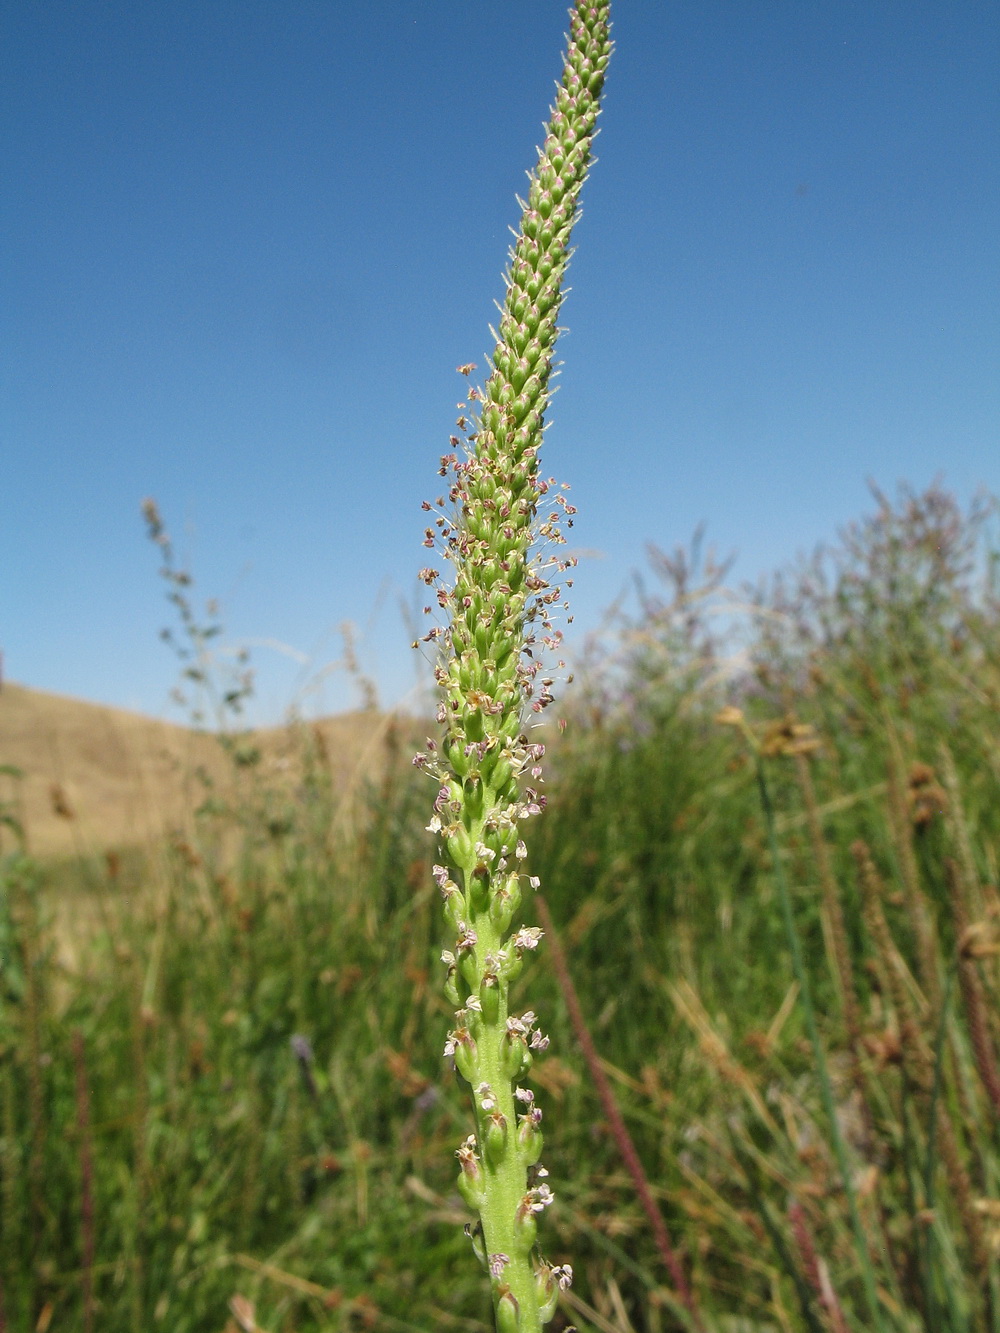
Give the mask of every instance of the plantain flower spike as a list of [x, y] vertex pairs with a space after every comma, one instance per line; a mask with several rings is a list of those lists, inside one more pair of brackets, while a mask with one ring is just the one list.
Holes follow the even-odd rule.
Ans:
[[[554, 1197], [540, 1163], [542, 1115], [524, 1081], [535, 1054], [549, 1045], [533, 1013], [511, 1014], [508, 987], [542, 932], [514, 924], [524, 886], [537, 887], [538, 878], [527, 873], [520, 827], [545, 804], [537, 789], [544, 746], [529, 741], [529, 721], [551, 702], [553, 682], [541, 665], [557, 656], [562, 633], [555, 627], [575, 560], [559, 553], [575, 509], [538, 467], [571, 231], [588, 168], [611, 45], [608, 0], [574, 5], [562, 77], [510, 257], [500, 328], [485, 389], [470, 386], [440, 471], [447, 493], [423, 508], [434, 516], [423, 543], [454, 567], [451, 580], [428, 566], [419, 576], [435, 595], [442, 622], [423, 637], [440, 652], [435, 670], [443, 735], [413, 760], [438, 783], [429, 831], [439, 836], [441, 863], [433, 868], [455, 944], [444, 952], [446, 994], [457, 1012], [444, 1049], [472, 1090], [476, 1130], [458, 1149], [461, 1193], [480, 1220], [468, 1231], [489, 1275], [498, 1330], [534, 1333], [552, 1316], [558, 1289], [570, 1281], [570, 1266], [554, 1268], [534, 1253], [538, 1219]], [[458, 367], [468, 377], [475, 366]]]

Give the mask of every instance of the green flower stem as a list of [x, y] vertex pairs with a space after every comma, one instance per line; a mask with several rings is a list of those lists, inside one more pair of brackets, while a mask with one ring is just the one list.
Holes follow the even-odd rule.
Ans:
[[[498, 1333], [536, 1333], [548, 1319], [572, 1271], [534, 1257], [537, 1216], [552, 1199], [541, 1165], [541, 1114], [530, 1091], [521, 1085], [536, 1051], [547, 1046], [532, 1013], [510, 1014], [508, 987], [542, 934], [537, 928], [511, 929], [521, 896], [525, 849], [517, 830], [544, 802], [530, 782], [539, 778], [543, 746], [528, 742], [526, 720], [552, 702], [552, 679], [541, 675], [541, 658], [558, 650], [561, 634], [553, 626], [554, 613], [567, 604], [550, 575], [561, 578], [576, 561], [553, 554], [574, 511], [552, 481], [540, 477], [538, 459], [571, 232], [588, 166], [610, 46], [608, 1], [574, 6], [563, 74], [506, 276], [507, 293], [486, 389], [471, 388], [457, 426], [466, 437], [463, 455], [447, 454], [441, 463], [449, 494], [424, 507], [436, 515], [424, 541], [455, 566], [451, 587], [431, 568], [420, 572], [449, 621], [424, 637], [442, 649], [435, 675], [443, 693], [437, 714], [445, 733], [414, 761], [437, 778], [440, 787], [429, 829], [440, 834], [444, 863], [433, 870], [457, 943], [442, 956], [448, 968], [446, 992], [457, 1013], [445, 1050], [474, 1091], [476, 1132], [459, 1150], [460, 1190], [480, 1221], [469, 1234], [490, 1274]], [[544, 496], [551, 513], [537, 513]]]

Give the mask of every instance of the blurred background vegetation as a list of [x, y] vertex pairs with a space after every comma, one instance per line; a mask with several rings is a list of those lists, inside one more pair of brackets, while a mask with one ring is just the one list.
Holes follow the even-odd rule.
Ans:
[[[530, 830], [530, 857], [563, 944], [583, 1012], [686, 1274], [692, 1306], [679, 1302], [581, 1053], [547, 949], [518, 982], [554, 1040], [535, 1070], [556, 1202], [544, 1221], [545, 1254], [578, 1274], [552, 1327], [659, 1333], [842, 1333], [847, 1330], [996, 1333], [1000, 1330], [1000, 1015], [1000, 551], [993, 500], [965, 510], [937, 488], [886, 499], [815, 559], [741, 595], [726, 589], [726, 568], [700, 552], [652, 553], [631, 614], [612, 614], [560, 706], [568, 727], [550, 739], [546, 811]], [[244, 735], [224, 687], [217, 694], [227, 726], [156, 754], [177, 778], [171, 805], [143, 770], [160, 821], [87, 826], [45, 754], [12, 753], [12, 719], [25, 694], [0, 693], [0, 957], [0, 1330], [202, 1331], [488, 1330], [489, 1293], [463, 1235], [454, 1150], [470, 1129], [465, 1090], [440, 1057], [451, 1012], [441, 994], [442, 921], [426, 824], [433, 792], [409, 762], [424, 724], [370, 710], [336, 726], [300, 723], [263, 738]], [[205, 685], [187, 588], [165, 558], [189, 686]], [[33, 839], [29, 785], [41, 781], [64, 843]]]

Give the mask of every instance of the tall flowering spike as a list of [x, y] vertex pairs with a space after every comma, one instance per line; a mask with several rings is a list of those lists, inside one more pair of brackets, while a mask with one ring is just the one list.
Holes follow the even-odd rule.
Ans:
[[441, 468], [447, 494], [423, 508], [434, 516], [424, 542], [454, 567], [450, 583], [429, 567], [420, 572], [446, 622], [424, 636], [439, 647], [441, 745], [433, 742], [413, 761], [435, 778], [438, 788], [429, 830], [439, 835], [443, 852], [434, 872], [456, 943], [444, 953], [446, 994], [457, 1010], [445, 1050], [472, 1089], [477, 1132], [458, 1149], [462, 1197], [481, 1217], [472, 1235], [490, 1276], [498, 1329], [535, 1333], [553, 1313], [556, 1286], [568, 1283], [570, 1268], [553, 1269], [533, 1256], [538, 1218], [553, 1198], [541, 1165], [541, 1112], [524, 1083], [534, 1053], [548, 1046], [533, 1013], [510, 1013], [508, 986], [542, 932], [515, 925], [523, 887], [539, 883], [527, 873], [519, 825], [545, 804], [536, 787], [543, 747], [528, 740], [528, 719], [552, 701], [551, 685], [541, 663], [559, 648], [554, 618], [565, 604], [561, 581], [575, 561], [559, 556], [562, 523], [571, 527], [573, 508], [538, 468], [569, 242], [590, 157], [606, 68], [610, 57], [609, 2], [574, 5], [563, 73], [506, 275], [507, 292], [486, 388], [470, 388]]

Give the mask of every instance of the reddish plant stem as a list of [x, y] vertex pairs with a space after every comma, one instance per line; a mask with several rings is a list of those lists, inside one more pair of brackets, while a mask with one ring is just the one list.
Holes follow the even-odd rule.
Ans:
[[675, 1287], [680, 1301], [689, 1312], [694, 1326], [700, 1333], [704, 1333], [704, 1326], [678, 1255], [672, 1243], [663, 1218], [655, 1201], [645, 1172], [630, 1134], [619, 1109], [612, 1089], [602, 1066], [585, 1020], [569, 970], [567, 960], [545, 899], [539, 894], [535, 898], [540, 919], [549, 941], [554, 970], [565, 1001], [571, 1022], [623, 1161], [632, 1179], [640, 1202], [649, 1220], [657, 1247]]
[[828, 1281], [824, 1283], [824, 1276], [804, 1209], [799, 1202], [795, 1200], [788, 1209], [792, 1232], [800, 1253], [807, 1279], [829, 1319], [833, 1333], [849, 1333], [839, 1301]]

